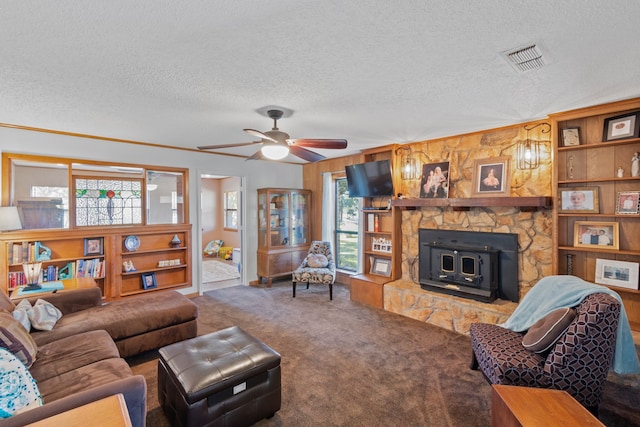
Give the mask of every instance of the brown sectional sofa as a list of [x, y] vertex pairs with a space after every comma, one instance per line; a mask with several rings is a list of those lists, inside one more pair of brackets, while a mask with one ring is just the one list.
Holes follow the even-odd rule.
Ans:
[[[175, 291], [156, 292], [103, 304], [99, 288], [60, 292], [40, 297], [57, 307], [63, 314], [51, 331], [31, 331], [30, 335], [37, 346], [35, 360], [28, 370], [36, 381], [44, 405], [0, 421], [0, 426], [21, 426], [117, 393], [123, 393], [133, 426], [146, 426], [146, 383], [143, 376], [134, 374], [123, 358], [197, 336], [197, 306], [187, 298]], [[0, 311], [12, 312], [14, 305], [4, 293], [0, 292]], [[35, 304], [37, 297], [31, 297], [30, 302]]]

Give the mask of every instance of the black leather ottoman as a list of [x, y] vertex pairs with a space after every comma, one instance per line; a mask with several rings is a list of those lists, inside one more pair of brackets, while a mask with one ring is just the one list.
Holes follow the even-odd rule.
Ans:
[[280, 354], [238, 327], [234, 326], [226, 329], [166, 346], [159, 350], [158, 377], [158, 399], [166, 415], [170, 418], [172, 425], [183, 426], [249, 426], [264, 418], [271, 418], [281, 408], [281, 383]]

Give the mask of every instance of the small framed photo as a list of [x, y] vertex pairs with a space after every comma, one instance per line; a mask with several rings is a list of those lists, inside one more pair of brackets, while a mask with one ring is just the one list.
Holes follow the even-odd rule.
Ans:
[[142, 286], [144, 290], [157, 288], [157, 285], [155, 273], [143, 273], [142, 275], [141, 273]]
[[626, 288], [631, 289], [638, 290], [639, 264], [632, 262], [626, 262], [607, 259], [596, 259], [595, 283]]
[[576, 146], [580, 145], [580, 136], [578, 127], [573, 127], [575, 128], [570, 128], [562, 129], [562, 146]]
[[502, 156], [502, 157], [474, 160], [473, 178], [472, 197], [503, 196], [510, 196], [510, 177], [509, 168], [511, 156]]
[[640, 214], [640, 191], [630, 191], [628, 192], [618, 192], [617, 195], [616, 214], [628, 214], [632, 215], [636, 214]]
[[437, 163], [432, 163], [424, 164], [422, 174], [420, 192], [420, 198], [448, 198], [449, 182], [449, 162], [439, 162]]
[[569, 187], [559, 189], [559, 213], [599, 213], [599, 187]]
[[576, 221], [574, 222], [574, 247], [589, 247], [594, 249], [611, 250], [619, 250], [619, 224], [615, 222]]
[[386, 258], [380, 258], [374, 257], [371, 266], [371, 274], [382, 275], [382, 276], [391, 277], [391, 260]]
[[603, 141], [609, 141], [622, 139], [639, 138], [640, 122], [639, 117], [640, 111], [639, 111], [604, 119]]
[[92, 238], [84, 238], [84, 256], [104, 255], [104, 237], [94, 237]]

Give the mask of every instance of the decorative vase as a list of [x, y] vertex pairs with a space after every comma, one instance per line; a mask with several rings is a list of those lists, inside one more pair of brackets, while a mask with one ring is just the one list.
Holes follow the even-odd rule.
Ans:
[[173, 248], [177, 248], [180, 247], [181, 243], [182, 243], [180, 239], [177, 234], [175, 234], [170, 242], [170, 246]]

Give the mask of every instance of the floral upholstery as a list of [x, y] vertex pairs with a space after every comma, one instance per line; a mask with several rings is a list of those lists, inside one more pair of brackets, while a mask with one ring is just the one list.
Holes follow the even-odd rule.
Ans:
[[[335, 262], [332, 253], [330, 241], [313, 241], [307, 255], [300, 265], [292, 274], [293, 297], [295, 298], [297, 283], [306, 283], [308, 288], [310, 283], [329, 285], [330, 297], [332, 301], [332, 288], [336, 275]], [[315, 259], [317, 255], [324, 255], [329, 263], [325, 267], [315, 268], [309, 265], [309, 259]]]
[[522, 344], [523, 333], [514, 332], [497, 325], [481, 323], [472, 323], [470, 330], [473, 353], [472, 369], [480, 368], [490, 384], [503, 384], [565, 390], [584, 406], [596, 414], [609, 368], [613, 359], [620, 308], [619, 302], [611, 296], [604, 293], [594, 293], [586, 297], [576, 308], [577, 315], [565, 333], [546, 354], [539, 354], [526, 350]]
[[205, 255], [210, 256], [218, 256], [221, 248], [223, 244], [223, 240], [211, 240], [206, 246], [203, 251]]

